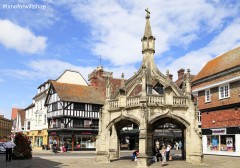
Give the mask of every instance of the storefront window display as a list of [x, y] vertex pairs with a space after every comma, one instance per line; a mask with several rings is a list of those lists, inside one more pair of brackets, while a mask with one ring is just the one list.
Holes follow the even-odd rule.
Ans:
[[208, 151], [221, 151], [234, 152], [235, 150], [234, 146], [235, 140], [235, 136], [233, 135], [214, 135], [212, 136], [207, 136], [207, 147]]
[[41, 136], [37, 136], [35, 137], [34, 146], [38, 147], [42, 147], [43, 143], [43, 137]]
[[91, 148], [96, 148], [96, 137], [94, 136], [77, 136], [76, 138], [75, 136], [75, 141], [74, 145], [75, 143], [75, 147], [76, 149]]

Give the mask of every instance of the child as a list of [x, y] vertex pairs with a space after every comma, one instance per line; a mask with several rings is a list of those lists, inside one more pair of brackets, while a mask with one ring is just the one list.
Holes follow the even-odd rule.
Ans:
[[139, 153], [139, 151], [134, 151], [132, 157], [132, 161], [137, 161], [137, 157]]

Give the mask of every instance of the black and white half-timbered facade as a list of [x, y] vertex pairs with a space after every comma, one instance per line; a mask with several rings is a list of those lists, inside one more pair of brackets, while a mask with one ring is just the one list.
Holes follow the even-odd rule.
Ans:
[[59, 146], [63, 144], [63, 143], [68, 142], [70, 150], [77, 150], [96, 149], [96, 137], [98, 133], [98, 124], [99, 120], [100, 110], [104, 103], [104, 97], [96, 87], [89, 86], [85, 86], [76, 84], [63, 83], [55, 81], [52, 81], [49, 90], [46, 100], [45, 104], [47, 107], [48, 131], [49, 139], [56, 140]]

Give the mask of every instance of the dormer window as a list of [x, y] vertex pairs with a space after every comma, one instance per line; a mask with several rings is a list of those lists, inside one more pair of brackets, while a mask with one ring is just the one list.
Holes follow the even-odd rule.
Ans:
[[230, 92], [229, 91], [230, 87], [229, 89], [229, 83], [228, 85], [224, 85], [219, 87], [219, 99], [222, 99], [230, 97]]
[[210, 88], [209, 90], [205, 90], [205, 102], [210, 102], [211, 101], [211, 97]]

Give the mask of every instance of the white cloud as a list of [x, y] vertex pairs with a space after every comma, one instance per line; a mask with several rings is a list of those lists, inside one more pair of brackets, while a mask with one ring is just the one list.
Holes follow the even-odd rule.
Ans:
[[225, 3], [199, 0], [191, 1], [187, 0], [177, 1], [173, 0], [165, 1], [155, 1], [135, 0], [113, 1], [109, 0], [93, 1], [81, 1], [73, 0], [71, 1], [65, 1], [57, 2], [61, 5], [67, 6], [71, 11], [73, 16], [80, 21], [89, 24], [92, 29], [92, 34], [91, 49], [94, 54], [100, 56], [104, 59], [110, 60], [115, 65], [127, 65], [138, 62], [142, 59], [141, 52], [141, 42], [140, 40], [143, 34], [145, 23], [144, 15], [145, 15], [144, 9], [148, 6], [151, 12], [151, 20], [153, 35], [157, 37], [156, 44], [156, 56], [160, 56], [164, 52], [169, 50], [173, 46], [179, 46], [186, 49], [190, 43], [200, 38], [203, 33], [206, 34], [217, 30], [221, 30], [226, 22], [226, 18], [233, 17], [238, 13], [238, 6], [231, 6]]
[[170, 64], [166, 65], [161, 65], [161, 70], [166, 69], [170, 69], [170, 73], [174, 73], [174, 79], [177, 79], [177, 74], [176, 72], [181, 68], [189, 68], [193, 74], [197, 74], [206, 63], [210, 60], [226, 52], [239, 46], [240, 46], [240, 32], [239, 34], [240, 26], [240, 19], [236, 19], [234, 22], [229, 25], [221, 32], [215, 37], [204, 47], [200, 49], [191, 52], [187, 54], [172, 61]]
[[[1, 73], [6, 75], [11, 76], [22, 79], [29, 80], [42, 80], [55, 79], [59, 77], [66, 69], [75, 70], [80, 72], [86, 80], [88, 80], [88, 76], [96, 67], [90, 67], [77, 66], [70, 63], [54, 59], [49, 59], [47, 60], [39, 60], [31, 61], [27, 64], [28, 68], [27, 69], [29, 70], [17, 69], [10, 69], [0, 70]], [[117, 67], [105, 67], [105, 70], [108, 71], [113, 72], [114, 77], [120, 78], [122, 73], [126, 74], [125, 75], [125, 79], [130, 78], [137, 69], [131, 66], [121, 66]]]
[[27, 53], [32, 54], [42, 52], [44, 51], [47, 45], [46, 42], [47, 38], [43, 36], [36, 36], [34, 33], [27, 29], [15, 24], [8, 20], [1, 20], [0, 18], [0, 43], [6, 47], [7, 48], [15, 49], [16, 50], [21, 53]]

